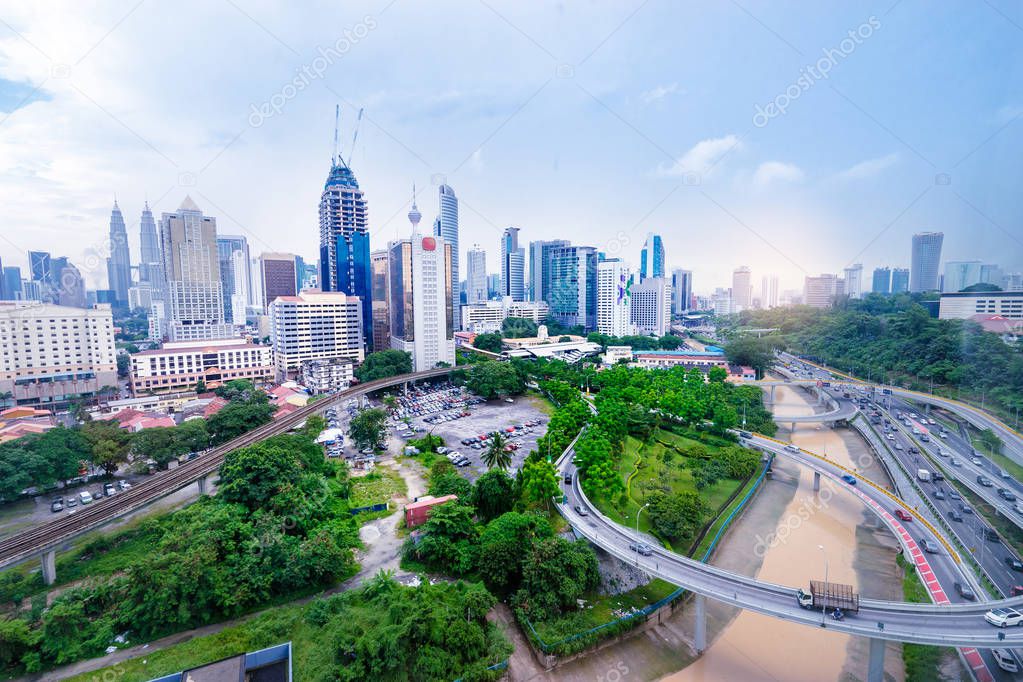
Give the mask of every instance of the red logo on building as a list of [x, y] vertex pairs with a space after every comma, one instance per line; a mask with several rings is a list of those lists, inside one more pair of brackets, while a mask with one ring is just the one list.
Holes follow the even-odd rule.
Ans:
[[432, 237], [424, 237], [422, 241], [422, 246], [423, 250], [431, 252], [436, 249], [436, 240]]

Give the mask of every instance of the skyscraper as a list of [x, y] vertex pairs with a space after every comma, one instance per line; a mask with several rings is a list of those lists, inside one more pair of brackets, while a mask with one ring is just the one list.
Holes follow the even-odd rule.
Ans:
[[51, 268], [50, 264], [51, 256], [49, 252], [35, 251], [29, 251], [30, 277], [30, 281], [49, 284], [50, 280]]
[[779, 303], [779, 279], [777, 275], [765, 275], [762, 277], [761, 298], [761, 307], [767, 309], [778, 307]]
[[912, 246], [910, 276], [910, 292], [934, 291], [938, 289], [938, 281], [943, 234], [939, 232], [924, 232], [915, 234], [912, 238]]
[[476, 244], [467, 253], [467, 270], [466, 274], [467, 288], [467, 304], [481, 303], [488, 300], [486, 262], [486, 253]]
[[250, 257], [249, 248], [245, 236], [224, 235], [217, 238], [217, 250], [224, 301], [225, 319], [236, 325], [244, 325], [246, 308], [253, 304], [249, 295], [249, 267]]
[[190, 197], [186, 196], [176, 213], [162, 213], [160, 224], [160, 250], [163, 257], [163, 271], [166, 281], [158, 300], [153, 306], [161, 336], [171, 341], [229, 338], [235, 335], [234, 326], [224, 320], [223, 289], [220, 277], [216, 239], [216, 218], [205, 216]]
[[644, 279], [648, 277], [664, 277], [665, 273], [665, 253], [661, 236], [649, 232], [641, 252], [640, 261], [640, 280]]
[[[319, 208], [320, 240], [320, 286], [323, 292], [338, 291], [360, 298], [362, 305], [363, 336], [369, 344], [372, 339], [372, 291], [367, 202], [352, 171], [342, 158], [340, 152], [336, 150], [321, 197]], [[335, 142], [338, 137], [335, 129]]]
[[669, 280], [663, 277], [649, 277], [631, 287], [631, 321], [636, 327], [638, 333], [657, 336], [664, 336], [670, 331], [671, 315], [671, 286]]
[[738, 312], [752, 308], [752, 277], [750, 268], [747, 266], [741, 266], [733, 271], [732, 290], [733, 312]]
[[56, 277], [59, 284], [56, 289], [56, 303], [62, 306], [82, 308], [86, 308], [86, 298], [85, 283], [80, 270], [65, 259], [61, 259], [60, 270]]
[[874, 269], [872, 277], [872, 292], [886, 295], [891, 293], [891, 269], [888, 267], [879, 267]]
[[384, 249], [371, 252], [372, 292], [372, 326], [373, 332], [372, 347], [378, 350], [390, 348], [389, 296], [388, 291], [388, 251]]
[[458, 200], [452, 188], [446, 184], [441, 184], [439, 188], [439, 213], [434, 224], [434, 234], [444, 238], [445, 242], [451, 247], [452, 255], [452, 263], [449, 275], [451, 281], [453, 320], [454, 329], [460, 329], [460, 314], [461, 308], [459, 287], [460, 283], [459, 254], [459, 217]]
[[691, 305], [692, 293], [692, 271], [681, 269], [674, 269], [672, 272], [672, 315], [682, 315], [689, 311]]
[[501, 242], [501, 296], [509, 296], [515, 301], [525, 301], [524, 269], [525, 263], [525, 256], [524, 249], [519, 246], [518, 239], [519, 228], [509, 227], [504, 230]]
[[556, 248], [570, 245], [567, 240], [530, 241], [529, 248], [529, 268], [527, 288], [528, 298], [533, 301], [547, 301], [550, 295], [550, 254]]
[[597, 263], [597, 298], [596, 331], [611, 336], [620, 337], [633, 334], [634, 330], [631, 320], [631, 296], [632, 276], [628, 265], [618, 258], [611, 258]]
[[14, 266], [5, 266], [3, 270], [4, 287], [6, 300], [18, 300], [22, 298], [22, 291], [21, 272], [20, 267]]
[[844, 281], [835, 274], [822, 274], [816, 277], [806, 276], [804, 287], [804, 304], [812, 307], [825, 308], [831, 307], [836, 297], [844, 294]]
[[389, 246], [389, 296], [391, 347], [411, 353], [415, 371], [432, 369], [441, 361], [454, 366], [455, 358], [452, 313], [453, 302], [449, 272], [451, 266], [452, 250], [442, 237], [420, 235], [418, 225], [421, 215], [414, 201], [409, 216], [413, 231], [409, 238], [391, 242]]
[[581, 326], [586, 331], [596, 330], [597, 296], [597, 255], [595, 247], [567, 245], [553, 248], [550, 255], [550, 291], [548, 303], [550, 317], [565, 326]]
[[109, 255], [107, 259], [108, 287], [114, 292], [116, 305], [121, 306], [127, 306], [128, 300], [128, 290], [131, 285], [131, 273], [130, 254], [125, 223], [116, 199], [112, 209], [109, 225]]
[[910, 270], [906, 268], [893, 268], [891, 272], [891, 294], [905, 293], [909, 291], [910, 277]]
[[283, 296], [295, 296], [297, 293], [296, 258], [294, 254], [288, 253], [272, 253], [266, 252], [260, 255], [260, 274], [262, 294], [262, 305], [264, 313], [269, 312], [270, 304], [277, 298]]
[[140, 281], [158, 285], [161, 279], [159, 272], [161, 265], [161, 259], [159, 247], [159, 239], [156, 226], [152, 213], [146, 201], [140, 220], [140, 248], [139, 275]]
[[845, 289], [845, 293], [849, 298], [856, 299], [861, 298], [863, 293], [862, 284], [862, 276], [863, 268], [862, 264], [856, 263], [844, 269]]
[[998, 265], [975, 260], [973, 261], [948, 261], [945, 265], [942, 286], [942, 292], [958, 292], [970, 286], [977, 284], [989, 284], [1001, 287], [1003, 283], [1003, 273]]

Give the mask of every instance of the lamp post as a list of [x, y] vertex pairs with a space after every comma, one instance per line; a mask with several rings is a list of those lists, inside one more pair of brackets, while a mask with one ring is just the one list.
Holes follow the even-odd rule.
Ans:
[[[639, 531], [638, 525], [639, 521], [639, 517], [643, 510], [649, 506], [649, 503], [646, 503], [637, 510], [636, 517], [636, 528], [637, 542], [641, 541], [641, 537]], [[639, 561], [639, 555], [638, 548], [637, 546], [636, 559], [636, 564], [638, 567]]]
[[822, 597], [822, 612], [821, 627], [825, 627], [826, 610], [827, 606], [826, 601], [826, 597], [828, 590], [828, 572], [829, 566], [826, 551], [823, 545], [818, 545], [818, 549], [820, 549], [824, 556], [825, 571], [824, 588], [825, 593]]

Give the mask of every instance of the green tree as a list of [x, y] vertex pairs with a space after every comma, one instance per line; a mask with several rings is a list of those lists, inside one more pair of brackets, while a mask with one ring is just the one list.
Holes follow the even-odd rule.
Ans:
[[112, 475], [122, 463], [126, 461], [130, 445], [130, 434], [121, 428], [116, 420], [95, 420], [86, 422], [81, 428], [81, 432], [89, 447], [90, 459], [93, 464], [103, 469], [107, 475]]
[[406, 544], [405, 549], [406, 556], [411, 555], [431, 567], [449, 572], [455, 575], [463, 575], [470, 572], [475, 568], [479, 549], [478, 545], [479, 533], [473, 517], [473, 508], [458, 501], [450, 501], [431, 509], [427, 520], [421, 527], [422, 533], [417, 544], [410, 539]]
[[525, 514], [514, 512], [507, 512], [495, 518], [487, 524], [480, 537], [479, 573], [490, 588], [502, 593], [506, 593], [517, 588], [522, 578], [522, 566], [535, 541], [553, 537], [554, 533], [550, 523], [543, 517], [537, 514]]
[[429, 494], [439, 497], [451, 494], [456, 495], [459, 499], [467, 502], [471, 499], [473, 487], [472, 483], [455, 471], [449, 471], [436, 476], [431, 477], [429, 489]]
[[26, 621], [20, 619], [0, 618], [0, 667], [12, 667], [34, 648], [38, 640]]
[[774, 364], [774, 349], [771, 343], [765, 338], [759, 338], [749, 334], [741, 335], [727, 343], [725, 347], [726, 355], [729, 361], [735, 364], [752, 367], [756, 372], [757, 378], [762, 378], [766, 371]]
[[504, 471], [500, 469], [491, 469], [479, 477], [474, 485], [470, 502], [475, 508], [480, 519], [485, 522], [495, 518], [509, 511], [513, 508], [515, 500], [514, 480]]
[[704, 513], [704, 506], [698, 494], [692, 491], [684, 491], [680, 493], [667, 494], [662, 491], [656, 491], [647, 498], [649, 504], [648, 513], [654, 528], [665, 537], [675, 540], [683, 540], [691, 538], [699, 527]]
[[411, 373], [413, 369], [411, 354], [404, 351], [390, 349], [370, 353], [362, 364], [355, 372], [357, 378], [363, 382], [372, 381], [402, 374]]
[[512, 458], [511, 453], [506, 450], [507, 440], [500, 432], [495, 432], [491, 437], [487, 446], [481, 456], [482, 462], [490, 469], [497, 468], [503, 471], [509, 469], [512, 463]]
[[685, 343], [680, 337], [670, 334], [660, 337], [659, 342], [660, 348], [666, 350], [675, 350], [681, 347]]
[[707, 373], [708, 382], [717, 383], [723, 383], [727, 378], [728, 374], [726, 368], [716, 366], [710, 368]]
[[130, 356], [126, 353], [118, 353], [116, 357], [117, 373], [119, 378], [127, 378], [130, 372], [131, 364]]
[[502, 333], [505, 338], [526, 338], [537, 336], [538, 326], [535, 322], [525, 318], [509, 317], [502, 321]]
[[486, 333], [476, 335], [472, 345], [478, 349], [495, 353], [501, 353], [503, 347], [501, 334], [497, 333]]
[[238, 503], [253, 511], [266, 506], [273, 497], [297, 480], [301, 472], [300, 464], [292, 450], [296, 443], [296, 437], [286, 435], [273, 437], [246, 447], [233, 450], [226, 454], [220, 469], [219, 497], [225, 501]]
[[1000, 453], [1002, 448], [1003, 443], [997, 434], [992, 429], [985, 429], [980, 432], [979, 440], [990, 450], [995, 453]]
[[538, 504], [542, 503], [547, 507], [552, 498], [561, 494], [559, 486], [557, 471], [553, 463], [542, 460], [536, 461], [526, 461], [521, 471], [521, 488], [523, 498], [527, 504]]
[[513, 365], [502, 362], [481, 362], [473, 365], [469, 371], [467, 386], [471, 391], [488, 400], [504, 395], [518, 395], [525, 391], [525, 382]]
[[531, 619], [542, 620], [555, 616], [564, 611], [576, 608], [576, 601], [590, 590], [595, 589], [599, 581], [598, 563], [594, 551], [585, 541], [571, 542], [559, 537], [541, 539], [533, 544], [523, 563], [521, 587], [515, 598], [516, 603]]
[[247, 400], [232, 400], [207, 420], [207, 427], [210, 437], [210, 442], [215, 445], [222, 444], [232, 440], [257, 427], [270, 422], [275, 411], [274, 406], [270, 405], [265, 394], [257, 391]]
[[378, 443], [382, 441], [385, 435], [387, 415], [386, 411], [380, 408], [367, 408], [359, 412], [351, 419], [349, 427], [349, 435], [358, 448], [376, 447]]

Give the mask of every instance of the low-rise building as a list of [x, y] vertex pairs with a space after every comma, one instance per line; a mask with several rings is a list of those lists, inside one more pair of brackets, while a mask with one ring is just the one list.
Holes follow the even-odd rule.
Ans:
[[302, 363], [301, 374], [301, 383], [313, 394], [329, 393], [349, 389], [354, 378], [354, 363], [347, 358], [308, 360]]
[[976, 315], [995, 315], [1012, 320], [1018, 320], [1023, 319], [1023, 292], [1017, 291], [1007, 291], [987, 292], [975, 291], [973, 292], [951, 292], [941, 294], [938, 315], [940, 319], [968, 319]]
[[435, 497], [429, 495], [421, 497], [416, 501], [405, 505], [405, 520], [407, 528], [413, 528], [426, 522], [428, 518], [430, 511], [435, 507], [450, 501], [459, 499], [454, 494], [450, 494], [439, 497]]
[[633, 350], [631, 346], [607, 346], [606, 350], [602, 357], [602, 364], [607, 365], [614, 365], [624, 361], [631, 362], [633, 358]]
[[20, 438], [27, 435], [43, 433], [56, 425], [51, 411], [26, 406], [9, 408], [0, 412], [0, 443]]
[[210, 340], [202, 342], [191, 341], [169, 342], [159, 349], [143, 351], [131, 355], [131, 367], [130, 384], [133, 397], [148, 392], [178, 391], [191, 388], [202, 382], [209, 388], [214, 388], [228, 381], [239, 379], [258, 381], [268, 381], [273, 378], [274, 370], [271, 348], [235, 338]]
[[705, 370], [711, 367], [720, 367], [728, 370], [728, 362], [723, 352], [713, 351], [696, 351], [685, 349], [677, 350], [659, 350], [637, 351], [634, 355], [635, 366], [646, 368], [668, 368], [678, 366], [682, 366], [688, 369], [695, 368]]
[[543, 323], [549, 314], [549, 305], [543, 301], [514, 301], [509, 296], [497, 301], [485, 301], [461, 306], [462, 313], [461, 318], [462, 330], [477, 333], [486, 333], [499, 331], [504, 320], [509, 317], [528, 319], [538, 324]]

